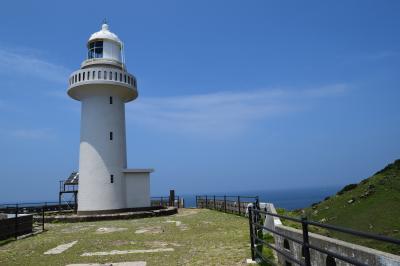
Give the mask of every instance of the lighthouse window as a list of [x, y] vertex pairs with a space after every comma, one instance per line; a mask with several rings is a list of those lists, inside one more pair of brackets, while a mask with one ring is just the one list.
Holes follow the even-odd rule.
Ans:
[[130, 78], [128, 75], [128, 84], [130, 84], [131, 83]]
[[120, 73], [120, 82], [122, 82], [122, 73]]
[[109, 80], [112, 80], [112, 72], [110, 70], [109, 75]]
[[114, 183], [114, 176], [112, 175], [110, 175], [110, 183]]
[[113, 141], [113, 132], [110, 132], [110, 137], [109, 135], [111, 141], [112, 139]]
[[110, 104], [113, 104], [113, 98], [114, 97], [110, 96], [109, 101]]
[[126, 75], [124, 75], [124, 81], [126, 84], [127, 79], [126, 81]]
[[115, 72], [115, 75], [114, 80], [117, 81], [117, 72]]
[[91, 42], [89, 45], [88, 55], [88, 59], [97, 58], [102, 58], [103, 56], [103, 41], [97, 41], [95, 42]]
[[101, 71], [98, 71], [98, 79], [101, 79]]
[[104, 71], [104, 79], [107, 79], [107, 73], [108, 72]]
[[84, 82], [85, 78], [85, 72], [83, 72], [83, 76], [82, 79]]
[[92, 74], [92, 79], [95, 79], [95, 71], [93, 71]]
[[90, 71], [88, 71], [87, 74], [87, 78], [89, 81], [90, 77]]

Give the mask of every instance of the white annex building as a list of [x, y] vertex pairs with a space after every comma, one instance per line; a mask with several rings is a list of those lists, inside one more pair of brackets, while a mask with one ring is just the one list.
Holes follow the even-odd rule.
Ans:
[[128, 72], [124, 63], [123, 44], [114, 33], [110, 32], [108, 24], [103, 24], [101, 30], [91, 35], [87, 43], [88, 53], [87, 59], [83, 61], [80, 69], [72, 73], [69, 79], [68, 95], [72, 98], [81, 102], [81, 121], [79, 173], [78, 214], [110, 213], [128, 210], [134, 208], [150, 206], [150, 174], [153, 169], [127, 169], [125, 117], [125, 103], [135, 100], [138, 95], [136, 78]]

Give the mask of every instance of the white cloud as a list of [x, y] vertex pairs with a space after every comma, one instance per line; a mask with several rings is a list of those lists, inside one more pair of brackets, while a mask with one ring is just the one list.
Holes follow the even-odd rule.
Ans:
[[269, 89], [249, 91], [233, 92], [229, 91], [214, 93], [184, 96], [148, 98], [139, 98], [135, 103], [127, 105], [127, 120], [135, 123], [140, 126], [144, 126], [158, 130], [169, 131], [176, 133], [214, 137], [223, 137], [239, 134], [253, 125], [254, 122], [264, 120], [269, 118], [305, 110], [312, 106], [312, 101], [325, 97], [332, 97], [336, 95], [341, 95], [349, 89], [349, 86], [344, 84], [336, 84], [334, 85], [301, 90], [285, 89]]
[[350, 87], [346, 84], [333, 84], [335, 85], [324, 86], [316, 88], [307, 89], [299, 93], [304, 93], [304, 96], [308, 97], [313, 97], [317, 98], [324, 97], [328, 97], [338, 95], [340, 95], [348, 91]]
[[21, 74], [42, 79], [53, 82], [60, 83], [66, 83], [69, 75], [71, 71], [63, 66], [53, 63], [43, 58], [38, 57], [35, 53], [30, 50], [25, 49], [21, 49], [11, 50], [0, 47], [0, 72], [13, 73], [17, 77]]

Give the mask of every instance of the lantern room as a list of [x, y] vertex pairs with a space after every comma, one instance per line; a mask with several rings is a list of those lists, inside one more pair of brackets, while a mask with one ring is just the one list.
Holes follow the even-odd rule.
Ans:
[[88, 41], [87, 46], [88, 51], [87, 54], [87, 59], [85, 60], [83, 65], [97, 63], [106, 64], [107, 62], [121, 64], [122, 66], [124, 65], [123, 54], [123, 45], [121, 41], [116, 34], [112, 33], [109, 29], [108, 24], [104, 23], [102, 26], [101, 30], [92, 34]]

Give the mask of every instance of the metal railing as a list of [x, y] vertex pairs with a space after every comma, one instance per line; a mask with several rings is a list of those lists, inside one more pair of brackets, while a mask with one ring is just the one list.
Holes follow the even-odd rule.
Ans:
[[19, 212], [22, 213], [33, 213], [40, 212], [44, 205], [46, 213], [47, 212], [54, 211], [61, 211], [74, 210], [75, 206], [75, 202], [65, 201], [63, 202], [65, 203], [59, 204], [59, 202], [50, 202], [28, 203], [20, 203], [4, 204], [0, 204], [0, 213], [10, 213], [10, 210], [14, 210], [18, 205]]
[[184, 207], [184, 199], [179, 196], [175, 196], [173, 201], [171, 201], [169, 196], [162, 196], [158, 197], [151, 197], [151, 206], [171, 207], [185, 208]]
[[75, 191], [77, 192], [79, 188], [79, 185], [77, 184], [70, 184], [66, 183], [66, 180], [62, 180], [60, 181], [59, 182], [59, 191], [62, 192], [75, 192]]
[[[312, 266], [311, 265], [310, 249], [314, 250], [336, 259], [358, 266], [366, 266], [368, 265], [353, 258], [347, 257], [338, 253], [330, 251], [320, 247], [310, 244], [309, 237], [309, 224], [318, 227], [356, 236], [367, 238], [393, 244], [400, 245], [400, 240], [395, 238], [358, 231], [352, 229], [311, 221], [304, 217], [300, 219], [298, 218], [272, 213], [265, 210], [260, 210], [258, 202], [255, 205], [248, 208], [251, 249], [252, 259], [258, 261], [269, 263], [275, 265], [275, 262], [265, 257], [262, 253], [262, 248], [266, 246], [271, 249], [274, 250], [288, 260], [298, 265]], [[302, 240], [297, 239], [267, 227], [262, 224], [261, 216], [270, 216], [288, 220], [301, 224], [302, 230]], [[303, 259], [299, 260], [283, 249], [266, 242], [263, 238], [263, 229], [274, 235], [277, 235], [294, 242], [302, 246]]]
[[227, 213], [233, 213], [241, 216], [245, 216], [249, 205], [253, 204], [258, 201], [258, 196], [230, 196], [226, 195], [222, 196], [212, 195], [213, 196], [203, 195], [196, 195], [196, 208], [204, 208], [216, 210], [221, 211]]
[[53, 210], [53, 206], [56, 206], [55, 210], [58, 211], [58, 204], [51, 205], [53, 204], [48, 205], [45, 201], [44, 203], [31, 203], [9, 204], [4, 204], [0, 205], [0, 213], [7, 214], [8, 217], [0, 220], [0, 240], [10, 239], [11, 238], [18, 239], [19, 236], [33, 234], [45, 231], [45, 212]]

